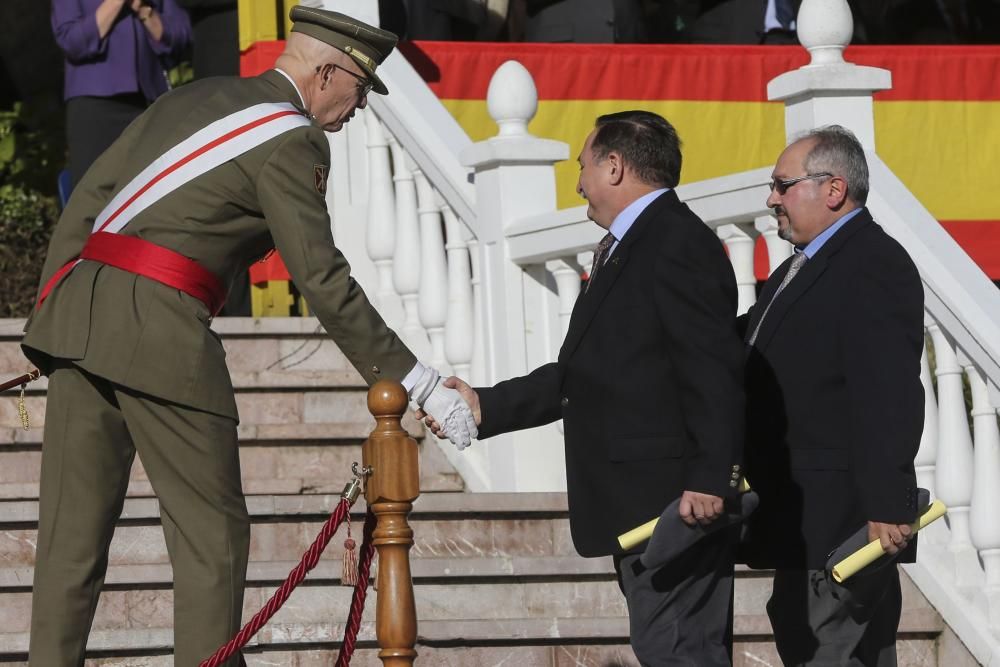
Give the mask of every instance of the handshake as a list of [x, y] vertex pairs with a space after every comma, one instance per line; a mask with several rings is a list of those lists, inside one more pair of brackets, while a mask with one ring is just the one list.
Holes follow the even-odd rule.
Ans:
[[481, 420], [477, 393], [469, 385], [454, 376], [442, 381], [440, 375], [434, 368], [425, 367], [409, 393], [409, 397], [418, 407], [416, 414], [417, 418], [423, 420], [436, 436], [440, 438], [446, 437], [461, 451], [470, 445], [472, 440], [478, 436], [478, 425]]

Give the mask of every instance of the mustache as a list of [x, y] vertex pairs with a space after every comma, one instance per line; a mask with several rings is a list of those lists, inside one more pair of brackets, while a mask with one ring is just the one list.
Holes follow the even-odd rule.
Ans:
[[775, 205], [777, 206], [772, 207], [773, 214], [776, 216], [781, 215], [785, 215], [786, 212], [784, 208], [780, 205]]

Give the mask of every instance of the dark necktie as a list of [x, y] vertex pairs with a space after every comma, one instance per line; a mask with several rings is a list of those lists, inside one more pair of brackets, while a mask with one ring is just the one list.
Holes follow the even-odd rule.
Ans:
[[776, 20], [780, 23], [783, 29], [790, 30], [792, 25], [796, 18], [794, 9], [793, 0], [773, 0], [774, 4]]
[[766, 307], [764, 312], [758, 322], [748, 342], [749, 345], [753, 345], [756, 339], [762, 324], [771, 306], [775, 301], [783, 290], [791, 281], [799, 271], [806, 261], [808, 257], [804, 252], [799, 252], [793, 258], [789, 267], [788, 271]]
[[587, 292], [594, 281], [599, 270], [603, 265], [607, 258], [609, 251], [616, 239], [609, 231], [602, 239], [595, 248], [593, 261], [588, 280], [583, 292]]

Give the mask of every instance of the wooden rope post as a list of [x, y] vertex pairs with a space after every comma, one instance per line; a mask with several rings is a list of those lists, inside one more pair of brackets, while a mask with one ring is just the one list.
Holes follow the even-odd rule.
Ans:
[[380, 657], [385, 667], [410, 667], [416, 657], [416, 616], [414, 594], [408, 555], [413, 542], [413, 532], [408, 523], [407, 517], [419, 492], [418, 453], [416, 443], [401, 426], [400, 420], [407, 407], [407, 393], [399, 383], [383, 380], [371, 387], [368, 394], [368, 408], [376, 420], [376, 426], [363, 447], [363, 463], [374, 470], [367, 481], [366, 499], [378, 521], [372, 538], [379, 557], [377, 580], [376, 634]]

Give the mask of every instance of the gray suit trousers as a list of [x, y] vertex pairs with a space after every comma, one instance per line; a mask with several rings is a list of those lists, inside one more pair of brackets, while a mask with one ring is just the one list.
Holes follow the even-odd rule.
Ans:
[[732, 664], [733, 550], [734, 530], [722, 530], [702, 540], [667, 565], [657, 570], [648, 570], [641, 564], [638, 554], [614, 557], [620, 585], [626, 598], [629, 614], [631, 646], [643, 667], [724, 667]]
[[773, 594], [766, 607], [773, 627], [777, 649], [785, 666], [834, 667], [896, 667], [895, 637], [901, 613], [901, 592], [897, 565], [891, 564], [871, 574], [849, 579], [845, 586], [835, 583], [825, 570], [779, 570], [775, 573]]

